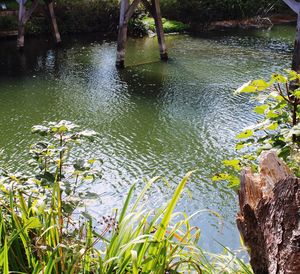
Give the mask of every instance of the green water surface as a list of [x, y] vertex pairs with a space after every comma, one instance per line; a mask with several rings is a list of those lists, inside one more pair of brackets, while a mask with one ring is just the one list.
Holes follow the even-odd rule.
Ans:
[[214, 210], [224, 217], [223, 222], [210, 213], [200, 213], [192, 221], [202, 229], [202, 247], [215, 251], [221, 249], [216, 240], [233, 249], [238, 248], [240, 244], [235, 222], [237, 207], [237, 195], [223, 184], [210, 182], [211, 175], [222, 170], [222, 160], [234, 156], [234, 137], [244, 127], [256, 121], [257, 117], [251, 113], [254, 104], [248, 95], [242, 96], [233, 95], [233, 91], [243, 83], [254, 78], [267, 77], [270, 73], [290, 67], [295, 26], [280, 26], [270, 30], [240, 31], [213, 33], [196, 37], [188, 35], [171, 35], [166, 38], [170, 59], [168, 63], [159, 62], [156, 38], [129, 39], [127, 46], [126, 69], [119, 72], [115, 67], [115, 42], [96, 35], [76, 37], [65, 37], [62, 48], [54, 48], [51, 38], [27, 39], [24, 52], [19, 54], [15, 49], [15, 41], [0, 41], [0, 136], [1, 162], [16, 169], [24, 169], [28, 147], [36, 138], [30, 134], [30, 126], [47, 121], [66, 119], [99, 132], [101, 137], [97, 141], [82, 149], [82, 154], [87, 157], [95, 156], [103, 159], [103, 179], [92, 188], [102, 196], [101, 202], [95, 201], [91, 208], [95, 215], [108, 213], [114, 207], [120, 207], [129, 188], [134, 182], [157, 175], [165, 176], [170, 182], [170, 188], [158, 183], [152, 191], [148, 203], [152, 207], [163, 203], [186, 172], [198, 169], [187, 187], [191, 195], [184, 195], [178, 208], [189, 213], [204, 209]]

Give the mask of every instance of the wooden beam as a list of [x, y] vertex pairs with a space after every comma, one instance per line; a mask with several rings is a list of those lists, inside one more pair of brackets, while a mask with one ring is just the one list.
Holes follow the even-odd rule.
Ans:
[[29, 20], [32, 14], [37, 7], [38, 5], [38, 0], [33, 0], [32, 5], [28, 11], [26, 12], [25, 19], [25, 23]]
[[127, 38], [128, 21], [125, 20], [126, 14], [127, 9], [128, 11], [129, 4], [129, 0], [121, 0], [120, 7], [119, 29], [118, 34], [117, 47], [117, 51], [116, 66], [119, 68], [124, 68], [125, 64], [125, 46]]
[[295, 13], [299, 14], [300, 7], [300, 3], [294, 0], [283, 0], [283, 2], [285, 2]]
[[297, 23], [296, 36], [294, 44], [293, 58], [292, 61], [292, 70], [296, 71], [296, 72], [300, 73], [300, 14], [298, 14]]
[[19, 7], [18, 24], [18, 32], [17, 43], [17, 47], [19, 50], [23, 49], [24, 45], [25, 26], [25, 19], [26, 11], [25, 4], [25, 0], [20, 0], [19, 3]]
[[161, 12], [160, 7], [159, 0], [151, 0], [152, 4], [153, 11], [153, 15], [155, 22], [156, 29], [159, 46], [160, 50], [160, 54], [161, 60], [168, 60], [168, 55], [166, 47], [164, 34], [163, 27]]
[[57, 44], [61, 43], [61, 37], [59, 32], [55, 15], [53, 2], [52, 0], [48, 1], [47, 0], [45, 1], [46, 7], [46, 13], [48, 16], [51, 26], [51, 28], [54, 39]]
[[297, 21], [296, 36], [294, 44], [293, 58], [292, 61], [292, 70], [296, 71], [296, 72], [300, 73], [300, 3], [294, 0], [283, 0], [298, 16]]
[[134, 12], [136, 8], [141, 1], [142, 0], [134, 0], [127, 10], [125, 15], [125, 19], [126, 23], [128, 23]]
[[160, 56], [162, 60], [168, 60], [168, 56], [165, 43], [162, 20], [160, 8], [159, 0], [151, 0], [152, 5], [146, 0], [133, 0], [132, 5], [129, 4], [129, 0], [121, 0], [120, 7], [120, 15], [118, 36], [117, 47], [116, 67], [120, 68], [124, 68], [125, 64], [125, 47], [127, 36], [128, 23], [139, 3], [143, 3], [144, 5], [149, 11], [154, 18], [160, 51]]

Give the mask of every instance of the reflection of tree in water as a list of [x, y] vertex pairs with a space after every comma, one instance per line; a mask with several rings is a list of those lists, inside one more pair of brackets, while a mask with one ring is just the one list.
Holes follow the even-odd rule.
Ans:
[[[120, 71], [119, 75], [121, 81], [127, 83], [127, 96], [129, 100], [128, 108], [116, 122], [124, 129], [120, 130], [123, 132], [125, 127], [128, 134], [130, 134], [135, 148], [140, 151], [145, 150], [144, 144], [149, 142], [154, 143], [156, 139], [158, 139], [164, 127], [165, 121], [161, 119], [161, 111], [163, 108], [164, 85], [166, 74], [166, 64], [160, 62], [143, 66], [129, 67], [127, 69]], [[150, 149], [148, 144], [148, 149]]]
[[0, 57], [1, 62], [0, 65], [0, 75], [6, 77], [16, 77], [28, 75], [31, 75], [39, 71], [46, 71], [57, 72], [59, 68], [58, 64], [58, 60], [63, 51], [58, 48], [53, 48], [52, 44], [45, 40], [29, 39], [23, 51], [17, 51], [15, 45], [15, 41], [11, 41], [7, 42], [1, 44]]
[[[77, 39], [76, 36], [69, 37], [65, 37], [62, 47], [56, 47], [51, 40], [51, 38], [47, 39], [39, 38], [33, 38], [26, 40], [26, 45], [22, 51], [16, 50], [15, 40], [1, 42], [0, 53], [0, 77], [16, 77], [29, 75], [29, 76], [40, 71], [52, 73], [57, 78], [60, 74], [60, 69], [64, 59], [69, 57], [69, 50], [73, 49], [74, 44], [78, 48], [86, 46], [93, 42], [102, 40], [101, 36], [97, 37], [94, 35], [85, 35], [83, 39]], [[75, 58], [76, 54], [71, 55]]]

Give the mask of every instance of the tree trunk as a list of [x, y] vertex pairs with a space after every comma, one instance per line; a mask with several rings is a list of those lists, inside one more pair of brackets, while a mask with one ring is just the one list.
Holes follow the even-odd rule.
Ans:
[[253, 174], [250, 168], [243, 170], [241, 176], [241, 188], [239, 192], [239, 199], [240, 211], [237, 216], [237, 225], [246, 245], [249, 249], [250, 257], [250, 262], [255, 273], [260, 274], [275, 274], [279, 273], [296, 274], [300, 274], [300, 179], [294, 177], [288, 167], [277, 156], [274, 152], [267, 152], [261, 155], [260, 164], [260, 174]]

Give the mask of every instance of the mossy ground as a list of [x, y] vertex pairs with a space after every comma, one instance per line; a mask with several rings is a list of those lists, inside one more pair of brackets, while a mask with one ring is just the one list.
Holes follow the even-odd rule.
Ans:
[[[170, 20], [163, 18], [163, 28], [165, 33], [174, 33], [179, 32], [179, 33], [190, 30], [189, 29], [189, 25], [178, 21]], [[142, 19], [142, 21], [146, 28], [154, 32], [155, 30], [155, 24], [154, 19], [149, 17], [146, 17]]]

